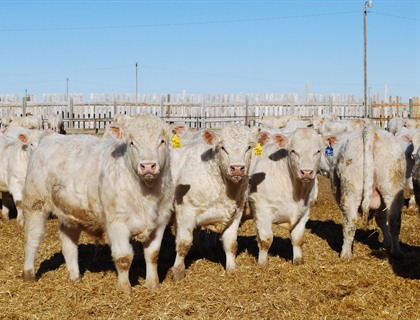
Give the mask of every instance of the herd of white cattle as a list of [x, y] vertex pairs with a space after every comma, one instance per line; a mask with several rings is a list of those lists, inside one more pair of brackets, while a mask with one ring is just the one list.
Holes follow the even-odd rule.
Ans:
[[175, 281], [185, 277], [185, 258], [193, 245], [194, 231], [203, 227], [220, 235], [226, 257], [226, 272], [236, 268], [237, 234], [240, 223], [246, 219], [254, 219], [259, 250], [258, 263], [265, 268], [268, 264], [268, 251], [273, 241], [272, 223], [280, 224], [289, 230], [293, 249], [293, 265], [304, 263], [302, 249], [305, 226], [310, 216], [310, 207], [317, 200], [318, 186], [317, 173], [329, 177], [332, 191], [343, 215], [343, 245], [340, 257], [350, 259], [359, 211], [366, 222], [373, 217], [383, 233], [384, 245], [394, 255], [400, 254], [399, 237], [405, 188], [416, 191], [420, 181], [419, 164], [415, 162], [420, 136], [417, 122], [409, 119], [394, 118], [389, 121], [387, 130], [379, 129], [367, 119], [341, 120], [326, 116], [305, 120], [292, 116], [260, 118], [257, 127], [229, 124], [218, 130], [191, 131], [183, 124], [167, 124], [156, 116], [144, 115], [133, 117], [118, 115], [107, 128], [103, 137], [84, 134], [64, 135], [58, 133], [60, 125], [51, 125], [49, 130], [42, 130], [23, 118], [3, 119], [0, 137], [0, 190], [3, 194], [2, 218], [7, 220], [9, 212], [4, 200], [7, 192], [11, 195], [17, 210], [17, 222], [25, 228], [23, 280], [35, 279], [35, 258], [44, 235], [47, 219], [52, 212], [60, 221], [59, 233], [69, 278], [74, 281], [80, 280], [78, 260], [78, 241], [82, 231], [109, 245], [117, 271], [119, 288], [130, 293], [129, 271], [133, 258], [132, 237], [143, 244], [146, 267], [146, 286], [153, 289], [159, 287], [158, 257], [164, 232], [170, 223], [175, 223], [176, 237], [176, 257], [172, 270]]

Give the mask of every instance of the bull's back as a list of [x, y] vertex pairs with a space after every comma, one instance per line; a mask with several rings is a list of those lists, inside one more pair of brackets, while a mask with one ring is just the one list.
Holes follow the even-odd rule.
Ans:
[[42, 138], [40, 143], [30, 157], [24, 192], [24, 204], [29, 211], [38, 204], [45, 206], [44, 210], [50, 210], [59, 215], [76, 215], [77, 219], [97, 209], [98, 185], [101, 163], [106, 146], [99, 138], [86, 136], [71, 136], [52, 135]]

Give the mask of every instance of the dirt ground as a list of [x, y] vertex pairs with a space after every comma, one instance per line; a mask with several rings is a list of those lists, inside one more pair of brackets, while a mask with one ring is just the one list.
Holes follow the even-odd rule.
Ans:
[[269, 265], [267, 269], [261, 269], [256, 262], [258, 251], [253, 223], [249, 220], [241, 226], [238, 238], [239, 246], [236, 271], [228, 276], [224, 271], [224, 254], [219, 243], [213, 251], [201, 256], [190, 255], [187, 259], [186, 279], [178, 282], [172, 281], [170, 269], [175, 257], [174, 238], [169, 229], [164, 239], [159, 261], [161, 284], [160, 290], [149, 290], [144, 287], [145, 266], [141, 244], [134, 243], [135, 257], [130, 273], [133, 290], [131, 295], [124, 294], [117, 289], [117, 276], [107, 245], [96, 249], [92, 239], [84, 235], [79, 246], [79, 258], [82, 274], [82, 283], [71, 283], [68, 278], [58, 236], [58, 222], [55, 218], [48, 221], [47, 233], [37, 256], [36, 264], [38, 281], [31, 283], [24, 283], [21, 278], [24, 254], [23, 230], [17, 226], [15, 219], [0, 221], [0, 319], [227, 319], [420, 319], [420, 218], [417, 208], [404, 209], [400, 239], [403, 255], [399, 260], [389, 256], [381, 246], [382, 236], [373, 223], [366, 229], [358, 228], [354, 245], [354, 257], [347, 262], [339, 258], [342, 241], [341, 215], [338, 207], [332, 198], [328, 180], [320, 176], [320, 191], [317, 203], [312, 208], [311, 218], [307, 223], [303, 248], [305, 264], [297, 267], [292, 265], [292, 250], [288, 232], [280, 227], [274, 225], [275, 239], [269, 253]]

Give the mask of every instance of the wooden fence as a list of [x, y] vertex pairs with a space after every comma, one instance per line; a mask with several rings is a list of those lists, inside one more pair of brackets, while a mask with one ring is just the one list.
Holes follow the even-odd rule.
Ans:
[[[295, 94], [191, 94], [184, 92], [180, 94], [142, 94], [137, 97], [133, 94], [91, 94], [88, 102], [84, 101], [82, 94], [73, 94], [69, 97], [58, 94], [44, 94], [41, 102], [36, 96], [29, 96], [21, 99], [18, 95], [0, 95], [0, 118], [13, 115], [22, 116], [29, 113], [41, 116], [44, 120], [48, 119], [48, 115], [53, 113], [61, 115], [65, 122], [65, 128], [84, 129], [103, 129], [105, 125], [111, 122], [114, 115], [119, 113], [131, 115], [144, 114], [154, 114], [169, 122], [181, 122], [186, 123], [193, 128], [205, 128], [220, 127], [227, 122], [241, 122], [247, 124], [253, 124], [258, 117], [265, 116], [298, 115], [305, 118], [332, 113], [343, 118], [351, 118], [364, 117], [365, 111], [362, 99], [355, 99], [353, 95], [340, 94], [322, 95], [310, 94], [304, 99]], [[418, 97], [411, 99], [407, 102], [402, 102], [399, 97], [390, 97], [385, 102], [378, 95], [370, 97], [369, 105], [369, 117], [374, 119], [382, 125], [386, 124], [387, 119], [395, 116], [420, 118], [420, 106]]]

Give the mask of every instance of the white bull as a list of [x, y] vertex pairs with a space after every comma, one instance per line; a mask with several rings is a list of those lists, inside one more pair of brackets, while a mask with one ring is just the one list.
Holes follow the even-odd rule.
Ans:
[[[258, 263], [265, 268], [268, 264], [268, 251], [272, 244], [273, 238], [272, 223], [279, 224], [287, 228], [290, 232], [293, 249], [293, 265], [299, 265], [304, 262], [302, 249], [305, 226], [309, 218], [311, 204], [316, 200], [318, 191], [318, 182], [316, 176], [320, 164], [322, 144], [320, 137], [313, 128], [300, 128], [289, 136], [281, 135], [272, 135], [273, 142], [264, 145], [262, 155], [258, 157], [253, 165], [250, 185], [251, 189], [249, 200], [257, 231], [257, 237], [259, 250]], [[267, 133], [263, 139], [267, 139]]]
[[135, 238], [143, 243], [146, 263], [146, 288], [156, 288], [160, 285], [157, 270], [157, 260], [164, 231], [170, 218], [174, 190], [170, 170], [168, 142], [168, 126], [158, 118], [153, 116], [139, 116], [121, 125], [109, 125], [107, 130], [114, 139], [104, 139], [87, 135], [77, 135], [69, 136], [57, 135], [45, 137], [31, 156], [24, 190], [23, 205], [25, 216], [25, 257], [23, 275], [24, 280], [34, 280], [34, 268], [35, 256], [43, 236], [48, 215], [51, 211], [60, 219], [60, 228], [59, 232], [69, 277], [74, 282], [81, 278], [77, 259], [78, 253], [77, 243], [82, 230], [98, 238], [106, 237], [110, 245], [113, 259], [117, 268], [119, 285], [125, 292], [132, 292], [128, 276], [133, 257], [133, 251], [129, 238]]
[[221, 234], [221, 238], [226, 256], [226, 271], [229, 272], [235, 269], [236, 264], [235, 260], [237, 248], [237, 231], [241, 220], [248, 188], [248, 171], [250, 164], [252, 151], [255, 144], [255, 134], [247, 127], [240, 125], [233, 124], [226, 126], [218, 132], [204, 131], [202, 141], [198, 140], [194, 141], [182, 148], [172, 150], [174, 157], [172, 161], [176, 164], [179, 171], [174, 173], [176, 189], [175, 196], [176, 228], [176, 259], [172, 270], [174, 280], [185, 278], [185, 258], [191, 248], [193, 240], [193, 230], [197, 227], [204, 227], [211, 231]]
[[22, 127], [28, 129], [38, 129], [38, 130], [42, 129], [42, 121], [41, 117], [35, 116], [29, 116], [21, 117], [11, 116], [9, 117], [3, 118], [1, 121], [1, 125], [2, 129], [4, 129], [10, 127]]
[[[30, 155], [37, 146], [40, 138], [45, 132], [38, 130], [30, 130], [18, 127], [13, 127], [6, 129], [5, 133], [0, 133], [0, 190], [3, 194], [2, 198], [4, 201], [6, 193], [9, 193], [13, 198], [17, 212], [17, 221], [19, 225], [23, 226], [22, 199], [22, 193], [25, 182], [28, 164]], [[5, 200], [2, 205], [2, 217], [8, 220], [10, 208], [7, 205]]]
[[348, 134], [327, 137], [326, 141], [333, 150], [329, 160], [322, 163], [328, 165], [322, 169], [329, 173], [333, 193], [342, 212], [343, 220], [343, 244], [340, 256], [347, 259], [352, 257], [352, 247], [356, 230], [356, 223], [358, 219], [358, 210], [362, 211], [365, 223], [370, 219], [375, 217], [377, 225], [381, 228], [384, 239], [384, 246], [394, 254], [400, 254], [399, 237], [401, 222], [401, 212], [403, 204], [403, 195], [406, 165], [402, 149], [392, 134], [384, 130], [377, 129], [374, 125], [368, 125], [364, 129]]

